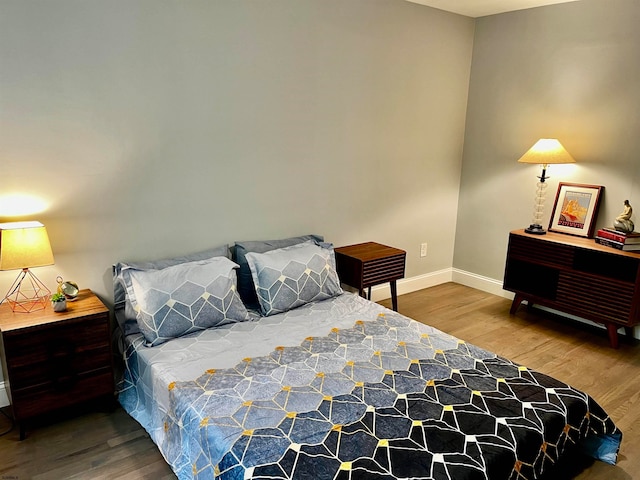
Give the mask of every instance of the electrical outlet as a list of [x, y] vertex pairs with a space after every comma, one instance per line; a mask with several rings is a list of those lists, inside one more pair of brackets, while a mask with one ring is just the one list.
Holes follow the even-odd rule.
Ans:
[[426, 257], [427, 255], [427, 243], [425, 242], [426, 243], [422, 243], [420, 249], [420, 257]]

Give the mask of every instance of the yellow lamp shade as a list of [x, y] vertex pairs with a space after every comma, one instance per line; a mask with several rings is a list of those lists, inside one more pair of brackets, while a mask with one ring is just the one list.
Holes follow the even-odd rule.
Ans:
[[46, 229], [40, 222], [35, 221], [23, 222], [0, 223], [0, 270], [8, 270], [29, 268], [50, 265], [54, 264], [54, 259], [48, 236]]
[[540, 139], [517, 161], [521, 163], [539, 164], [546, 165], [553, 164], [576, 163], [575, 159], [571, 156], [557, 139]]

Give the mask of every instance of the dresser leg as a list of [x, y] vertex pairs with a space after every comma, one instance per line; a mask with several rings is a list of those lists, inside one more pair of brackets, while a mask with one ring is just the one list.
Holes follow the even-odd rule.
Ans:
[[510, 313], [511, 315], [515, 314], [520, 305], [524, 299], [524, 296], [520, 295], [521, 294], [516, 294], [513, 301], [510, 309]]
[[397, 294], [397, 288], [396, 281], [394, 280], [390, 282], [391, 295], [392, 299], [392, 309], [397, 312], [398, 311]]
[[611, 348], [617, 349], [619, 345], [618, 339], [618, 335], [617, 331], [618, 327], [615, 324], [611, 323], [607, 323], [606, 325], [608, 333]]
[[21, 441], [25, 439], [26, 437], [26, 432], [24, 423], [20, 423], [19, 426], [19, 440]]

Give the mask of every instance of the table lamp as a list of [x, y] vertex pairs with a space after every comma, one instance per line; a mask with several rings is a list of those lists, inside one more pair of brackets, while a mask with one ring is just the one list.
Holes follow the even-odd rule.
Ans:
[[521, 163], [538, 164], [542, 166], [542, 173], [537, 184], [533, 218], [532, 224], [524, 231], [531, 234], [543, 235], [547, 233], [541, 224], [544, 209], [545, 195], [547, 185], [544, 181], [550, 177], [546, 177], [546, 170], [550, 164], [556, 164], [575, 163], [575, 159], [569, 154], [557, 139], [540, 139], [517, 161]]
[[13, 312], [19, 312], [26, 313], [45, 308], [51, 292], [31, 271], [29, 268], [50, 265], [54, 263], [52, 251], [46, 229], [40, 222], [32, 221], [0, 223], [0, 271], [21, 269], [21, 272], [16, 279], [3, 300], [8, 302]]

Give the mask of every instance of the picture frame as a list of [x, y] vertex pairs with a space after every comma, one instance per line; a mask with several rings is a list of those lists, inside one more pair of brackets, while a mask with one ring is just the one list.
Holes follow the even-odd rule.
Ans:
[[604, 188], [603, 186], [560, 182], [558, 188], [549, 226], [549, 231], [589, 238], [593, 237], [595, 229], [595, 223], [602, 193]]

